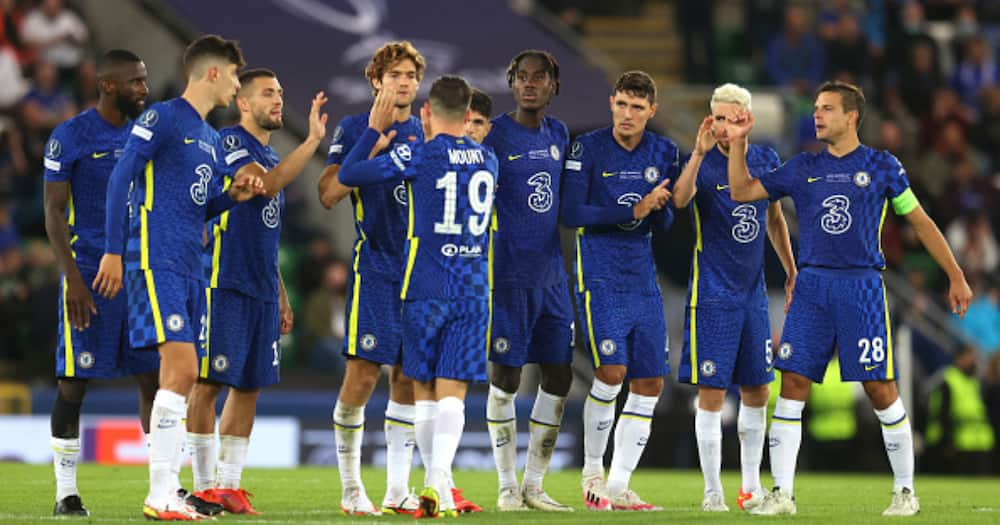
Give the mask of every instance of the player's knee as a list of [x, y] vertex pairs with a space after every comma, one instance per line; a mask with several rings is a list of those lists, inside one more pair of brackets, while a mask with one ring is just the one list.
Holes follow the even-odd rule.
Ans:
[[507, 366], [495, 363], [492, 363], [490, 374], [490, 383], [503, 391], [510, 393], [514, 393], [518, 391], [520, 383], [521, 373], [521, 369]]
[[541, 365], [541, 388], [546, 392], [553, 395], [564, 397], [568, 394], [572, 384], [573, 374], [570, 364], [555, 364], [553, 365]]
[[768, 384], [761, 385], [755, 385], [741, 386], [740, 391], [741, 401], [744, 405], [752, 407], [760, 407], [766, 405], [770, 395], [770, 388]]
[[612, 385], [619, 385], [623, 383], [626, 376], [626, 370], [624, 366], [610, 365], [598, 367], [595, 371], [595, 377], [605, 384]]
[[812, 381], [808, 378], [801, 375], [786, 371], [782, 373], [781, 382], [781, 388], [780, 393], [782, 398], [803, 401], [807, 400], [811, 387]]
[[870, 381], [862, 383], [865, 391], [871, 401], [874, 408], [881, 410], [887, 408], [895, 402], [898, 397], [898, 392], [894, 381]]
[[195, 383], [188, 400], [190, 404], [214, 404], [222, 388], [221, 384], [204, 380], [200, 380]]
[[631, 381], [629, 386], [630, 392], [643, 396], [658, 397], [662, 392], [664, 382], [662, 377], [655, 377], [653, 378], [645, 378], [635, 379]]
[[698, 408], [704, 410], [715, 412], [720, 411], [723, 406], [726, 391], [720, 388], [700, 387], [698, 390]]
[[87, 384], [87, 380], [83, 379], [59, 379], [58, 384], [58, 395], [65, 401], [71, 403], [78, 404], [82, 403], [85, 396]]

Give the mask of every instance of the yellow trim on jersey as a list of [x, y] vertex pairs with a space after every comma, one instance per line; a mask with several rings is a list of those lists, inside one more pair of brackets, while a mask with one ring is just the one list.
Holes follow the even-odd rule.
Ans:
[[578, 227], [576, 234], [576, 267], [578, 290], [581, 294], [585, 291], [584, 282], [580, 239], [584, 234], [584, 227]]
[[594, 334], [593, 317], [591, 307], [591, 292], [586, 289], [584, 298], [586, 319], [588, 331], [588, 335], [593, 358], [596, 367], [600, 367], [600, 359]]
[[882, 282], [883, 299], [886, 330], [886, 380], [895, 380], [894, 367], [894, 362], [892, 334], [892, 330], [890, 316], [889, 312], [887, 295], [884, 283]]
[[407, 189], [408, 217], [407, 237], [408, 241], [408, 255], [400, 296], [405, 301], [419, 245], [419, 238], [414, 236], [414, 213], [412, 184], [408, 180], [406, 184]]
[[[226, 210], [220, 214], [219, 223], [213, 227], [213, 235], [214, 241], [213, 245], [212, 268], [210, 279], [210, 288], [218, 288], [218, 279], [221, 266], [222, 234], [228, 230], [228, 220], [230, 211]], [[223, 191], [227, 191], [231, 185], [232, 179], [228, 176], [224, 178]]]
[[75, 209], [72, 191], [70, 191], [68, 196], [67, 209], [67, 225], [71, 227], [75, 225]]
[[[884, 260], [884, 255], [882, 249], [882, 232], [888, 206], [888, 199], [884, 200], [879, 222], [877, 233], [878, 245], [879, 253], [883, 258], [883, 262]], [[886, 267], [884, 262], [882, 267], [883, 271]]]
[[140, 268], [143, 270], [149, 270], [149, 237], [148, 212], [152, 211], [153, 207], [153, 199], [154, 171], [153, 160], [147, 162], [145, 169], [145, 181], [146, 189], [144, 201], [140, 208]]
[[211, 312], [211, 307], [212, 303], [211, 298], [211, 288], [205, 288], [206, 302], [205, 343], [205, 355], [201, 359], [199, 376], [202, 378], [208, 378], [208, 370], [210, 351]]
[[155, 286], [152, 270], [144, 269], [144, 273], [147, 289], [148, 298], [150, 303], [157, 340], [158, 344], [165, 342], [164, 329]]
[[363, 222], [364, 215], [364, 211], [363, 207], [359, 188], [355, 188], [351, 191], [353, 191], [355, 198], [354, 202], [355, 214], [355, 219], [358, 224]]
[[690, 311], [689, 320], [689, 337], [691, 380], [691, 384], [695, 385], [698, 384], [698, 375], [699, 369], [697, 355], [697, 316], [698, 290], [700, 276], [699, 259], [699, 254], [703, 249], [703, 244], [702, 231], [700, 223], [700, 214], [696, 202], [692, 201], [692, 208], [693, 212], [696, 237], [696, 242], [693, 252], [692, 273], [691, 296], [689, 306]]
[[67, 282], [64, 275], [62, 278], [62, 306], [63, 328], [64, 354], [65, 352], [65, 364], [64, 377], [75, 377], [75, 359], [72, 339], [73, 331], [68, 314], [67, 297]]
[[486, 358], [489, 359], [491, 347], [493, 312], [493, 299], [494, 277], [493, 269], [494, 261], [494, 232], [498, 230], [498, 225], [496, 209], [494, 208], [491, 215], [491, 227], [489, 232], [488, 245], [488, 317], [486, 337]]
[[358, 270], [359, 266], [361, 248], [364, 241], [363, 239], [358, 239], [355, 244], [355, 255], [353, 267], [354, 277], [354, 284], [352, 292], [351, 312], [348, 321], [347, 338], [348, 336], [348, 355], [357, 355], [358, 317], [358, 311], [360, 299], [360, 289], [362, 276]]

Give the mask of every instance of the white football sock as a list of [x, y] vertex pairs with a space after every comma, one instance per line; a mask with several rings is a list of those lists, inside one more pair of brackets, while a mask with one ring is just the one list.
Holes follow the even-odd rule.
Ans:
[[429, 400], [416, 400], [415, 405], [414, 428], [417, 445], [424, 471], [424, 486], [429, 486], [429, 477], [433, 462], [433, 454], [435, 427], [435, 422], [437, 414], [437, 401]]
[[199, 492], [216, 486], [217, 455], [215, 434], [201, 434], [188, 432], [187, 437], [187, 445], [192, 458], [192, 467], [194, 487], [192, 492]]
[[741, 403], [738, 415], [737, 428], [740, 440], [742, 481], [741, 486], [743, 492], [748, 493], [761, 489], [760, 474], [760, 466], [762, 459], [766, 425], [766, 406], [758, 407], [752, 407]]
[[632, 473], [636, 468], [647, 443], [651, 428], [651, 420], [659, 396], [644, 396], [630, 392], [615, 429], [615, 447], [608, 475], [607, 486], [607, 491], [609, 498], [614, 498], [622, 494], [627, 488]]
[[154, 507], [163, 508], [175, 496], [175, 492], [180, 485], [178, 475], [182, 454], [182, 448], [186, 432], [184, 422], [187, 411], [185, 397], [169, 390], [159, 389], [155, 395], [150, 422], [149, 470], [150, 480], [149, 501]]
[[433, 445], [433, 456], [430, 480], [429, 484], [438, 490], [442, 509], [454, 508], [454, 503], [448, 482], [454, 458], [456, 454], [465, 424], [464, 401], [456, 397], [445, 397], [437, 402], [437, 415], [435, 419]]
[[220, 449], [218, 473], [218, 484], [219, 488], [238, 489], [241, 485], [241, 477], [245, 462], [248, 448], [249, 438], [240, 436], [228, 435], [222, 435], [220, 438]]
[[901, 399], [897, 398], [897, 400], [884, 410], [874, 410], [881, 424], [884, 443], [894, 476], [894, 490], [905, 488], [914, 491], [914, 457], [912, 432], [910, 423]]
[[508, 488], [516, 488], [518, 485], [516, 468], [517, 456], [517, 436], [515, 406], [516, 393], [509, 393], [491, 384], [489, 388], [486, 416], [496, 466], [499, 480], [499, 491]]
[[584, 425], [584, 459], [583, 476], [587, 477], [604, 474], [604, 457], [614, 421], [616, 399], [623, 385], [608, 385], [595, 377], [589, 394], [585, 402], [583, 415]]
[[407, 495], [409, 490], [409, 478], [413, 457], [413, 449], [415, 445], [415, 438], [414, 423], [415, 409], [414, 405], [405, 405], [390, 400], [386, 409], [384, 428], [387, 452], [386, 463], [387, 485], [386, 498], [391, 498], [391, 502], [398, 501]]
[[350, 489], [363, 487], [360, 474], [361, 450], [364, 428], [364, 406], [350, 406], [342, 403], [338, 400], [335, 406], [333, 417], [337, 450], [338, 468], [344, 494]]
[[81, 444], [80, 437], [67, 439], [51, 437], [50, 441], [53, 452], [53, 461], [56, 483], [56, 502], [60, 501], [69, 495], [78, 495], [77, 480], [77, 464], [79, 460]]
[[565, 407], [566, 398], [548, 393], [539, 387], [531, 415], [529, 441], [527, 458], [523, 481], [524, 487], [535, 488], [541, 487], [543, 478], [548, 468], [558, 436]]
[[721, 411], [710, 411], [699, 408], [696, 410], [695, 429], [700, 464], [704, 480], [704, 493], [714, 492], [723, 493], [723, 488], [721, 482], [722, 439], [721, 418]]
[[797, 457], [801, 443], [802, 435], [801, 415], [805, 405], [805, 401], [798, 401], [779, 397], [776, 404], [770, 430], [769, 448], [772, 474], [774, 479], [774, 486], [780, 488], [789, 495], [793, 494]]

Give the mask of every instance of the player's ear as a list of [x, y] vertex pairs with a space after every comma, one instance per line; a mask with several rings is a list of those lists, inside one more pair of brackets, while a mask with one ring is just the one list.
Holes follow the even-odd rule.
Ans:
[[471, 110], [467, 110], [465, 113], [465, 114], [463, 122], [467, 124], [471, 119], [472, 114]]
[[649, 118], [652, 119], [655, 115], [657, 111], [657, 107], [658, 107], [656, 103], [652, 103], [650, 107], [650, 113]]
[[381, 91], [381, 90], [383, 86], [381, 79], [375, 78], [371, 80], [371, 84], [373, 88], [376, 92]]
[[609, 107], [612, 112], [614, 111], [614, 96], [612, 95], [613, 96], [609, 96]]

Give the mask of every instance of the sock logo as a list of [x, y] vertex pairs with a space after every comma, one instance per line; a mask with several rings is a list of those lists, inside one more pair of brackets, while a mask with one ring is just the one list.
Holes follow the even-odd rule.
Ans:
[[774, 437], [770, 437], [768, 441], [768, 445], [771, 449], [772, 448], [780, 446], [781, 442], [780, 438]]
[[543, 440], [541, 445], [543, 449], [550, 449], [554, 447], [556, 439], [552, 438], [548, 438]]
[[886, 442], [885, 445], [887, 452], [891, 453], [894, 452], [898, 452], [901, 448], [901, 447], [900, 443], [896, 442]]
[[611, 427], [612, 421], [611, 419], [607, 420], [599, 421], [597, 425], [597, 430], [599, 431], [603, 431], [607, 430]]
[[507, 445], [511, 442], [511, 435], [507, 429], [502, 429], [497, 435], [495, 444], [495, 448], [500, 448]]
[[179, 421], [174, 418], [161, 418], [157, 424], [157, 428], [162, 430], [171, 429], [177, 427]]
[[642, 447], [646, 446], [646, 445], [648, 441], [648, 436], [643, 436], [638, 440], [637, 445], [637, 446]]
[[66, 468], [72, 468], [76, 466], [76, 461], [72, 459], [68, 458], [62, 458], [60, 462], [60, 466]]

